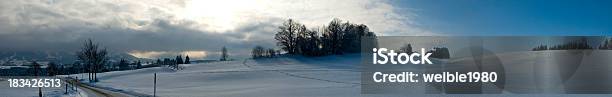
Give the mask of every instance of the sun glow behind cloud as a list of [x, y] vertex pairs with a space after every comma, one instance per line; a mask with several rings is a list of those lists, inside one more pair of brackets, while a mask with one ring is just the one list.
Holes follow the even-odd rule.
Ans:
[[[192, 0], [186, 2], [185, 11], [181, 16], [187, 19], [200, 22], [206, 22], [208, 25], [207, 30], [211, 30], [215, 32], [221, 32], [233, 29], [235, 29], [237, 23], [241, 22], [239, 14], [251, 10], [254, 1], [250, 0], [246, 1], [224, 0]], [[252, 4], [246, 4], [247, 2]]]
[[140, 58], [156, 59], [159, 58], [172, 58], [179, 55], [185, 57], [185, 56], [189, 56], [190, 58], [199, 59], [204, 58], [207, 56], [207, 52], [205, 51], [183, 51], [179, 52], [167, 51], [131, 51], [127, 54], [129, 54], [135, 57]]
[[12, 3], [0, 3], [7, 9], [0, 10], [3, 14], [3, 18], [10, 19], [5, 22], [13, 23], [18, 22], [28, 22], [20, 24], [28, 24], [47, 26], [54, 26], [61, 27], [63, 23], [74, 21], [82, 21], [94, 26], [105, 27], [123, 27], [140, 30], [150, 30], [155, 31], [156, 28], [150, 26], [160, 20], [165, 20], [170, 25], [176, 25], [185, 26], [205, 32], [215, 32], [219, 33], [232, 32], [246, 25], [263, 24], [279, 25], [281, 21], [290, 18], [297, 20], [309, 27], [314, 27], [321, 26], [328, 23], [333, 18], [338, 18], [360, 24], [365, 24], [369, 26], [372, 31], [385, 35], [391, 35], [398, 34], [402, 35], [423, 34], [432, 34], [432, 33], [414, 26], [419, 24], [414, 20], [417, 15], [408, 10], [399, 10], [404, 8], [396, 8], [387, 1], [383, 0], [105, 0], [101, 1], [95, 0], [25, 0]]
[[[236, 55], [248, 55], [251, 47], [258, 45], [274, 48], [276, 43], [273, 37], [279, 25], [285, 20], [290, 18], [298, 21], [311, 28], [322, 27], [335, 17], [353, 23], [367, 25], [374, 32], [380, 35], [426, 35], [431, 33], [416, 26], [414, 19], [417, 15], [409, 11], [403, 11], [385, 0], [30, 0], [4, 1], [0, 0], [0, 38], [0, 42], [7, 45], [0, 45], [0, 50], [47, 50], [51, 49], [64, 50], [69, 46], [77, 46], [84, 40], [91, 38], [107, 47], [112, 51], [121, 52], [130, 52], [134, 55], [141, 57], [162, 56], [167, 53], [180, 54], [184, 51], [216, 51], [222, 46], [232, 47]], [[194, 54], [205, 56], [207, 52]]]
[[195, 21], [199, 26], [197, 29], [220, 33], [236, 30], [239, 26], [268, 19], [282, 19], [293, 18], [305, 24], [310, 27], [320, 26], [327, 23], [333, 18], [339, 18], [356, 23], [362, 23], [367, 25], [374, 31], [384, 35], [386, 34], [390, 35], [402, 33], [409, 33], [432, 34], [432, 33], [413, 26], [417, 24], [412, 19], [416, 16], [408, 12], [401, 14], [392, 6], [384, 1], [366, 0], [311, 0], [303, 1], [281, 0], [190, 0], [184, 2], [185, 6], [179, 10], [175, 10], [176, 16], [186, 20]]

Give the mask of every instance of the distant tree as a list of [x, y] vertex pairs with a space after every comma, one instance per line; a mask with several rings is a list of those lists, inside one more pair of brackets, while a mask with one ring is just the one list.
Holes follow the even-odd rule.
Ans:
[[342, 54], [342, 52], [340, 50], [342, 43], [342, 36], [344, 30], [343, 27], [342, 20], [335, 18], [328, 24], [323, 33], [323, 38], [322, 36], [324, 50], [329, 54]]
[[118, 64], [120, 70], [129, 70], [130, 69], [129, 64], [129, 62], [127, 60], [123, 59], [122, 58]]
[[183, 60], [181, 56], [180, 55], [175, 57], [177, 58], [174, 60], [176, 60], [176, 64], [183, 64], [184, 61]]
[[142, 64], [140, 60], [139, 59], [136, 63], [136, 67], [137, 69], [141, 69], [142, 68]]
[[310, 30], [306, 30], [306, 26], [302, 26], [298, 32], [298, 37], [296, 41], [297, 41], [298, 50], [297, 53], [300, 54], [310, 56], [314, 56], [318, 55], [319, 51], [320, 51], [319, 47], [320, 43], [319, 41], [320, 39], [317, 31], [315, 30], [317, 29]]
[[540, 45], [532, 49], [532, 51], [536, 51], [547, 50], [549, 49], [548, 46], [544, 45]]
[[340, 46], [340, 51], [348, 53], [357, 53], [361, 51], [361, 42], [362, 38], [372, 38], [377, 36], [372, 32], [370, 32], [368, 27], [366, 25], [362, 24], [352, 24], [347, 21], [341, 25], [343, 31], [341, 31], [342, 33], [340, 39], [340, 40], [342, 44]]
[[260, 58], [270, 58], [278, 56], [278, 54], [277, 50], [275, 50], [271, 48], [269, 48], [267, 49], [261, 46], [255, 46], [252, 50], [251, 54], [253, 59]]
[[223, 47], [222, 48], [220, 61], [228, 61], [229, 59], [228, 60], [229, 57], [228, 52], [226, 47], [225, 46]]
[[54, 76], [58, 74], [59, 74], [59, 70], [58, 65], [54, 62], [49, 62], [47, 68], [46, 67], [48, 75], [50, 76]]
[[273, 57], [277, 56], [275, 50], [271, 48], [267, 50], [267, 53], [268, 57]]
[[162, 65], [163, 64], [161, 60], [159, 59], [157, 59], [155, 64], [158, 65]]
[[562, 44], [552, 46], [547, 50], [587, 50], [592, 49], [594, 48], [589, 45], [587, 40], [586, 37], [579, 37], [579, 39], [566, 42]]
[[[42, 73], [41, 69], [41, 65], [36, 62], [37, 61], [32, 61], [32, 64], [30, 65], [31, 69], [33, 69], [34, 76], [39, 76], [43, 75], [40, 73]], [[38, 89], [38, 93], [39, 97], [42, 97], [42, 89], [40, 86]]]
[[188, 55], [185, 57], [184, 65], [185, 64], [190, 64], [190, 59]]
[[603, 44], [599, 44], [601, 45], [597, 48], [603, 50], [608, 49], [607, 47], [606, 47], [608, 43], [607, 39], [603, 41], [605, 42]]
[[67, 70], [65, 66], [66, 65], [60, 64], [62, 65], [55, 65], [58, 66], [57, 70], [56, 75], [61, 75], [70, 74]]
[[81, 51], [77, 52], [77, 56], [79, 60], [83, 61], [83, 63], [87, 66], [89, 73], [88, 72], [89, 77], [89, 81], [97, 82], [98, 81], [97, 76], [97, 74], [102, 66], [106, 63], [107, 57], [107, 53], [106, 49], [99, 49], [99, 45], [92, 42], [91, 39], [88, 39], [83, 45], [83, 46], [81, 49]]
[[400, 52], [406, 53], [410, 53], [409, 54], [413, 52], [411, 44], [405, 44], [404, 46], [400, 47]]
[[305, 53], [306, 48], [307, 46], [305, 45], [307, 38], [308, 38], [306, 34], [307, 30], [305, 26], [303, 25], [299, 25], [296, 32], [295, 33], [295, 41], [294, 39], [295, 45], [295, 49], [294, 53], [296, 54], [300, 54]]
[[260, 58], [266, 56], [265, 48], [261, 46], [255, 46], [252, 51], [252, 58]]
[[599, 46], [599, 49], [604, 50], [608, 50], [612, 49], [612, 43], [609, 43], [612, 41], [612, 37], [611, 39], [604, 39], [604, 43]]
[[174, 63], [168, 58], [164, 58], [164, 61], [162, 62], [163, 64], [161, 65], [170, 65]]
[[38, 76], [43, 75], [40, 73], [42, 73], [41, 69], [41, 65], [35, 61], [32, 61], [30, 65], [29, 65], [31, 72], [33, 76]]
[[307, 45], [307, 50], [305, 55], [312, 56], [317, 56], [321, 55], [321, 47], [320, 49], [321, 43], [321, 39], [318, 31], [316, 30], [318, 29], [313, 29], [309, 31], [306, 34], [308, 37], [306, 41], [308, 42], [303, 45]]
[[174, 59], [168, 59], [169, 61], [167, 63], [168, 67], [169, 67], [173, 68], [178, 69], [178, 65], [176, 60]]
[[604, 45], [602, 46], [609, 50], [610, 49], [612, 49], [612, 38], [608, 38], [607, 40], [606, 38], [606, 41]]

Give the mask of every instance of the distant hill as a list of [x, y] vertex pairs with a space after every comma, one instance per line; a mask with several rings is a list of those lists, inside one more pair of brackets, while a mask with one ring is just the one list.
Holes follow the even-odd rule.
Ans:
[[[52, 61], [62, 63], [73, 63], [77, 58], [75, 52], [54, 52], [34, 51], [29, 52], [23, 51], [18, 52], [0, 51], [0, 59], [2, 62], [10, 60], [13, 61]], [[109, 57], [111, 61], [116, 60], [124, 59], [128, 60], [153, 61], [150, 59], [138, 58], [133, 56], [126, 53], [111, 53], [110, 52]]]

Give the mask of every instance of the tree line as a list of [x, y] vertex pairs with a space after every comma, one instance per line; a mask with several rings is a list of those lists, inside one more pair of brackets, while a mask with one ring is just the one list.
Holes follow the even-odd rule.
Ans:
[[[533, 51], [551, 50], [590, 50], [594, 49], [590, 44], [589, 46], [587, 39], [583, 37], [579, 39], [567, 42], [557, 45], [550, 46], [546, 45], [539, 45], [531, 49]], [[607, 43], [603, 44], [606, 45]], [[600, 48], [602, 48], [601, 46]]]
[[261, 46], [255, 46], [252, 51], [251, 54], [253, 59], [254, 58], [270, 58], [275, 57], [279, 55], [280, 51], [277, 51], [272, 48], [269, 48], [267, 49]]
[[[178, 56], [174, 59], [165, 58], [163, 62], [159, 59], [154, 63], [147, 65], [143, 66], [143, 63], [140, 61], [130, 61], [122, 59], [117, 62], [113, 62], [109, 61], [108, 53], [106, 49], [101, 48], [99, 44], [94, 43], [91, 39], [87, 39], [83, 44], [80, 50], [76, 54], [78, 60], [71, 64], [58, 64], [55, 62], [49, 62], [46, 69], [39, 69], [41, 65], [34, 61], [29, 65], [31, 69], [26, 69], [28, 68], [22, 70], [18, 68], [10, 71], [15, 71], [19, 72], [24, 70], [30, 72], [30, 74], [47, 75], [51, 76], [63, 74], [67, 74], [88, 73], [88, 81], [93, 82], [98, 82], [97, 73], [113, 71], [138, 69], [151, 67], [155, 67], [163, 65], [167, 65], [170, 67], [179, 68], [178, 64], [191, 64], [189, 56], [186, 56], [184, 60], [182, 56]], [[39, 74], [42, 72], [46, 74]]]
[[605, 40], [604, 38], [604, 43], [601, 44], [598, 48], [602, 50], [612, 50], [612, 38], [606, 38]]
[[277, 40], [277, 45], [284, 51], [288, 54], [292, 54], [308, 56], [321, 56], [334, 54], [355, 53], [360, 52], [362, 38], [376, 38], [375, 32], [371, 32], [367, 26], [363, 24], [355, 24], [335, 18], [326, 26], [325, 25], [319, 28], [308, 28], [304, 25], [292, 19], [289, 19], [283, 22], [281, 26], [278, 27], [278, 31], [275, 35], [274, 39]]
[[159, 59], [158, 58], [154, 64], [155, 65], [160, 66], [164, 65], [170, 68], [178, 70], [183, 69], [178, 65], [183, 64], [191, 64], [191, 61], [188, 55], [186, 56], [184, 60], [183, 59], [181, 55], [176, 56], [174, 59], [168, 58], [163, 58], [163, 60]]
[[[174, 58], [168, 58], [158, 59], [154, 62], [144, 66], [140, 60], [136, 61], [131, 61], [124, 59], [122, 59], [117, 62], [109, 61], [110, 60], [107, 49], [101, 48], [99, 44], [95, 43], [90, 39], [87, 39], [83, 44], [80, 50], [75, 53], [78, 58], [74, 63], [70, 64], [59, 64], [53, 61], [48, 63], [46, 68], [41, 68], [42, 65], [33, 60], [29, 65], [25, 65], [30, 67], [28, 68], [22, 68], [0, 69], [0, 76], [23, 76], [46, 75], [50, 76], [70, 74], [87, 73], [88, 81], [93, 82], [98, 82], [97, 73], [113, 71], [128, 70], [138, 69], [152, 67], [156, 67], [164, 65], [174, 69], [183, 69], [178, 65], [183, 64], [191, 64], [191, 60], [192, 61], [188, 55], [183, 58], [180, 54]], [[226, 47], [221, 48], [221, 56], [220, 61], [226, 61], [233, 60], [229, 58], [229, 53]], [[268, 54], [264, 56], [277, 55], [275, 54]]]

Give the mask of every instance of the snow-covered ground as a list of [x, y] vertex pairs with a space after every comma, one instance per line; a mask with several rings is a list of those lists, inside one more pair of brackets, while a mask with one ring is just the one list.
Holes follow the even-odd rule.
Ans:
[[[0, 78], [0, 88], [0, 96], [5, 97], [38, 97], [38, 88], [27, 88], [19, 87], [21, 88], [13, 87], [9, 87], [9, 83], [7, 78]], [[75, 91], [76, 90], [69, 90], [69, 94], [64, 94], [65, 92], [65, 84], [61, 84], [63, 85], [59, 88], [42, 88], [43, 96], [46, 97], [89, 97], [84, 92], [80, 92], [83, 91], [79, 89]]]
[[[138, 94], [153, 95], [153, 73], [157, 73], [157, 95], [175, 97], [200, 97], [204, 96], [221, 97], [243, 96], [268, 97], [306, 96], [310, 97], [333, 96], [349, 97], [358, 96], [397, 96], [395, 95], [381, 95], [361, 94], [360, 55], [342, 55], [310, 58], [293, 56], [266, 59], [229, 61], [195, 64], [182, 64], [184, 70], [174, 70], [164, 67], [158, 67], [135, 70], [108, 72], [99, 74], [100, 82], [95, 83], [96, 86], [129, 94]], [[569, 89], [580, 89], [585, 86], [599, 86], [599, 89], [612, 88], [612, 84], [608, 82], [612, 77], [607, 74], [597, 74], [612, 71], [609, 65], [612, 61], [600, 58], [612, 58], [612, 51], [541, 51], [531, 52], [516, 52], [495, 54], [480, 57], [485, 60], [482, 64], [484, 68], [498, 68], [494, 66], [502, 66], [505, 73], [505, 89], [501, 92], [505, 94], [526, 93], [563, 93]], [[467, 58], [455, 58], [444, 61], [449, 63], [444, 66], [445, 70], [456, 70], [452, 68], [471, 70], [475, 65], [473, 57]], [[431, 67], [429, 66], [415, 68], [397, 68], [404, 70], [417, 70]], [[489, 96], [535, 96], [533, 95], [485, 95]], [[576, 73], [569, 76], [563, 76], [568, 72]], [[601, 95], [573, 95], [577, 96], [603, 96]], [[78, 74], [68, 76], [87, 77]], [[551, 97], [556, 95], [538, 95], [546, 97]], [[571, 64], [584, 64], [575, 67]], [[433, 95], [420, 95], [424, 97]]]
[[[285, 57], [266, 59], [221, 62], [198, 64], [184, 64], [185, 69], [177, 71], [162, 67], [137, 70], [112, 72], [100, 74], [100, 81], [96, 85], [104, 87], [108, 87], [125, 91], [147, 94], [153, 94], [153, 73], [158, 73], [158, 84], [157, 95], [164, 96], [279, 96], [363, 96], [360, 91], [360, 55], [344, 55], [342, 56], [333, 56], [309, 58], [299, 57]], [[579, 87], [590, 86], [600, 86], [601, 88], [612, 87], [608, 81], [612, 77], [602, 74], [612, 70], [607, 64], [612, 63], [599, 58], [609, 58], [612, 53], [608, 51], [543, 51], [533, 52], [520, 52], [500, 53], [483, 56], [482, 68], [497, 68], [506, 73], [505, 80], [505, 89], [502, 93], [512, 94], [517, 93], [566, 93], [573, 89], [585, 89]], [[455, 58], [445, 61], [449, 63], [442, 67], [446, 70], [465, 70], [476, 71], [473, 57]], [[432, 69], [432, 66], [411, 68], [395, 68], [403, 70], [413, 70]], [[598, 76], [601, 81], [589, 77]], [[566, 80], [573, 83], [565, 83], [561, 80]], [[433, 70], [440, 67], [433, 66]], [[584, 64], [579, 66], [575, 64]], [[563, 85], [567, 87], [558, 87]]]
[[344, 55], [340, 57], [334, 56], [312, 58], [296, 57], [285, 57], [266, 59], [229, 61], [198, 64], [183, 64], [184, 69], [176, 71], [163, 67], [148, 68], [144, 69], [127, 71], [118, 71], [99, 74], [100, 82], [94, 84], [98, 86], [118, 89], [129, 92], [133, 92], [145, 94], [153, 94], [153, 73], [157, 73], [157, 95], [162, 96], [192, 96], [190, 97], [201, 96], [225, 97], [230, 96], [253, 96], [258, 97], [281, 96], [360, 96], [360, 73], [358, 68], [360, 60], [360, 55]]

